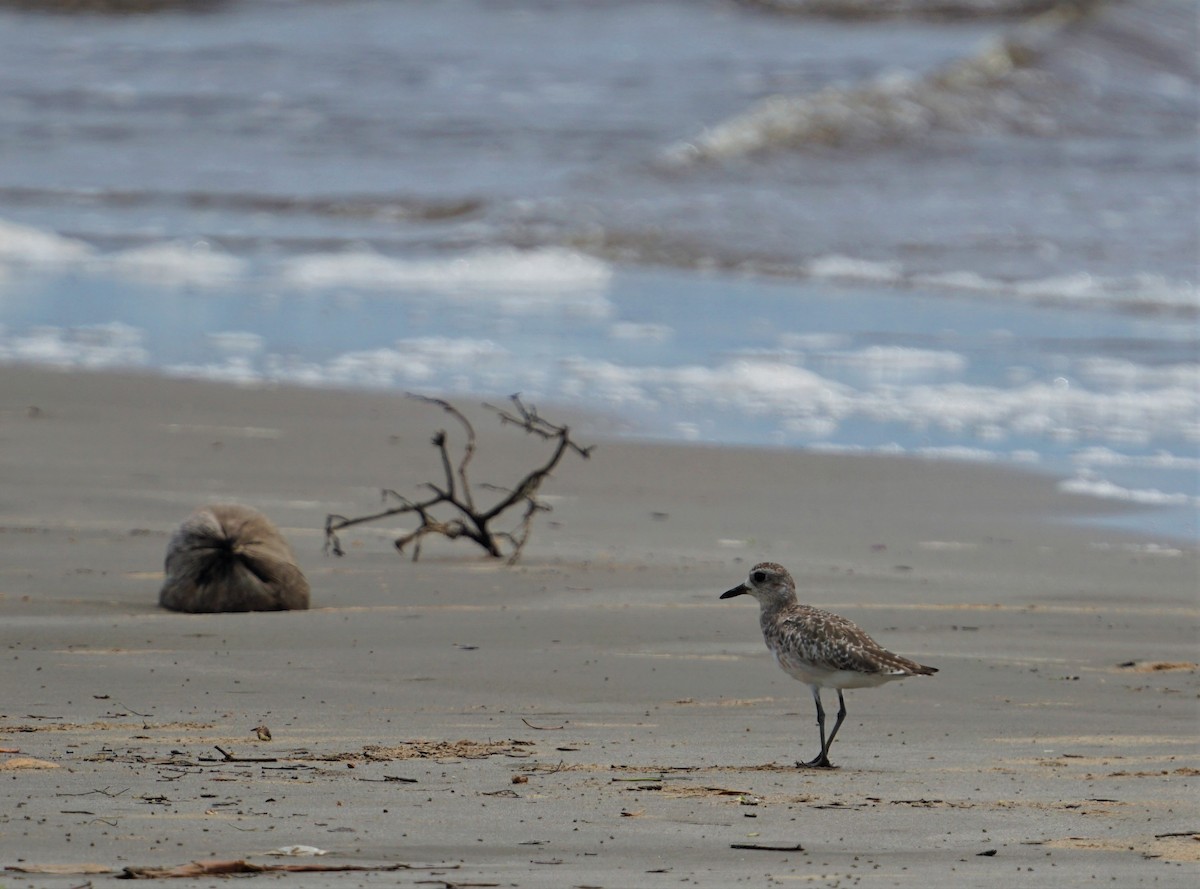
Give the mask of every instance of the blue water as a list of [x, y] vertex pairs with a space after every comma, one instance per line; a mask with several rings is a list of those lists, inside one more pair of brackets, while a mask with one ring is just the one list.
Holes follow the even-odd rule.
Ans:
[[86, 368], [131, 367], [241, 382], [281, 382], [565, 400], [619, 417], [627, 435], [661, 439], [910, 454], [1014, 463], [1044, 471], [1080, 495], [1142, 503], [1148, 511], [1123, 520], [1150, 534], [1195, 539], [1200, 470], [1200, 297], [1197, 292], [1196, 3], [1102, 3], [1079, 21], [980, 14], [955, 21], [778, 15], [752, 4], [667, 1], [617, 4], [304, 2], [246, 1], [207, 5], [205, 14], [51, 15], [0, 8], [0, 360]]

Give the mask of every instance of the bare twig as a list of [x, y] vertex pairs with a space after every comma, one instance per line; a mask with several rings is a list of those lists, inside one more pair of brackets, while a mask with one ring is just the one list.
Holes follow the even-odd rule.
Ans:
[[236, 756], [217, 745], [213, 746], [222, 756], [222, 762], [241, 763], [273, 763], [279, 760], [275, 757], [244, 757]]
[[[467, 468], [474, 455], [476, 438], [474, 428], [462, 413], [445, 400], [409, 393], [408, 397], [439, 407], [459, 421], [466, 433], [467, 438], [463, 448], [463, 455], [457, 470], [465, 504], [473, 509], [474, 505], [467, 474]], [[433, 442], [441, 451], [444, 469], [447, 479], [447, 485], [450, 495], [454, 494], [454, 477], [450, 467], [451, 463], [446, 447], [446, 433], [440, 430], [434, 437]]]
[[152, 714], [138, 712], [129, 707], [119, 700], [115, 702], [119, 704], [132, 715], [140, 717], [144, 719], [149, 718]]
[[115, 792], [111, 792], [109, 787], [98, 788], [83, 792], [74, 793], [68, 792], [61, 792], [54, 794], [57, 796], [84, 796], [92, 794], [99, 794], [110, 798], [119, 796], [127, 792], [130, 788], [124, 788]]
[[[585, 459], [590, 457], [593, 448], [582, 446], [572, 439], [569, 426], [555, 424], [541, 417], [533, 406], [526, 405], [517, 394], [510, 397], [511, 406], [506, 408], [484, 405], [497, 414], [503, 425], [515, 425], [527, 432], [555, 444], [547, 459], [529, 472], [512, 488], [481, 484], [482, 489], [501, 493], [500, 499], [488, 508], [477, 508], [468, 470], [476, 451], [476, 434], [470, 420], [446, 400], [410, 394], [412, 398], [437, 407], [454, 417], [465, 433], [461, 458], [455, 463], [451, 455], [446, 430], [438, 430], [430, 440], [438, 453], [444, 478], [440, 485], [430, 482], [422, 484], [431, 494], [420, 501], [404, 496], [390, 488], [380, 492], [386, 508], [368, 515], [351, 518], [334, 514], [328, 515], [325, 523], [326, 551], [339, 556], [346, 554], [336, 533], [345, 528], [398, 515], [415, 514], [420, 521], [415, 529], [396, 538], [394, 545], [402, 553], [411, 545], [412, 561], [419, 560], [423, 538], [433, 533], [452, 540], [464, 537], [473, 541], [494, 558], [505, 558], [503, 543], [507, 545], [507, 562], [512, 565], [519, 558], [530, 535], [534, 518], [538, 513], [551, 511], [551, 507], [537, 498], [537, 491], [569, 451]], [[517, 526], [512, 531], [497, 531], [490, 526], [500, 516], [523, 503], [524, 508]], [[439, 508], [449, 508], [457, 514], [451, 519], [439, 519], [433, 511]]]
[[547, 731], [553, 731], [562, 730], [565, 728], [565, 724], [556, 726], [542, 726], [531, 723], [523, 717], [521, 717], [521, 721], [527, 726], [532, 729]]

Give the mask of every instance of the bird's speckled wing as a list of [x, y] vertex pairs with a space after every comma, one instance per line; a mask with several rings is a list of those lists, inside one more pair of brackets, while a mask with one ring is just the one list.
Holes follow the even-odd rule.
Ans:
[[884, 649], [865, 632], [851, 621], [833, 613], [806, 606], [799, 606], [784, 612], [763, 616], [763, 634], [768, 646], [784, 664], [794, 658], [820, 670], [856, 672], [866, 674], [919, 674], [929, 672], [929, 668]]

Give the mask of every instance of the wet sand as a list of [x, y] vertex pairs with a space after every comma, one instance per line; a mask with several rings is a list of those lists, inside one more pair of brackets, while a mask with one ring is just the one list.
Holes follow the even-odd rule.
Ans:
[[[1069, 522], [1104, 503], [1057, 493], [1052, 479], [980, 465], [613, 442], [605, 418], [571, 418], [582, 441], [600, 443], [591, 461], [568, 457], [544, 489], [555, 511], [540, 518], [522, 562], [509, 569], [465, 543], [429, 543], [415, 565], [391, 548], [401, 520], [344, 531], [345, 558], [323, 555], [324, 515], [374, 511], [381, 486], [412, 493], [441, 472], [428, 438], [447, 418], [427, 406], [385, 395], [288, 389], [252, 389], [115, 374], [82, 375], [4, 366], [0, 373], [0, 606], [4, 659], [0, 743], [0, 858], [7, 886], [102, 884], [126, 869], [213, 859], [380, 869], [286, 875], [286, 885], [711, 886], [792, 884], [860, 886], [1186, 886], [1199, 861], [1196, 549]], [[832, 753], [835, 771], [798, 770], [792, 763], [817, 751], [810, 693], [768, 661], [752, 602], [716, 598], [763, 558], [787, 564], [807, 600], [852, 617], [887, 647], [941, 669], [939, 675], [846, 694], [849, 715]], [[198, 505], [230, 498], [263, 509], [286, 533], [313, 588], [310, 612], [183, 616], [156, 607], [167, 536]], [[475, 410], [481, 445], [472, 477], [504, 485], [543, 447]], [[295, 844], [328, 852], [304, 860], [266, 854]], [[22, 876], [53, 865], [66, 874]]]

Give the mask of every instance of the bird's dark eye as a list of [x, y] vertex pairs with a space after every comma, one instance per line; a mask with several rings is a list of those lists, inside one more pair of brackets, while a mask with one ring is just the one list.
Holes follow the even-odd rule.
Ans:
[[754, 571], [751, 575], [752, 581], [757, 584], [762, 584], [766, 579], [766, 573], [762, 571]]

